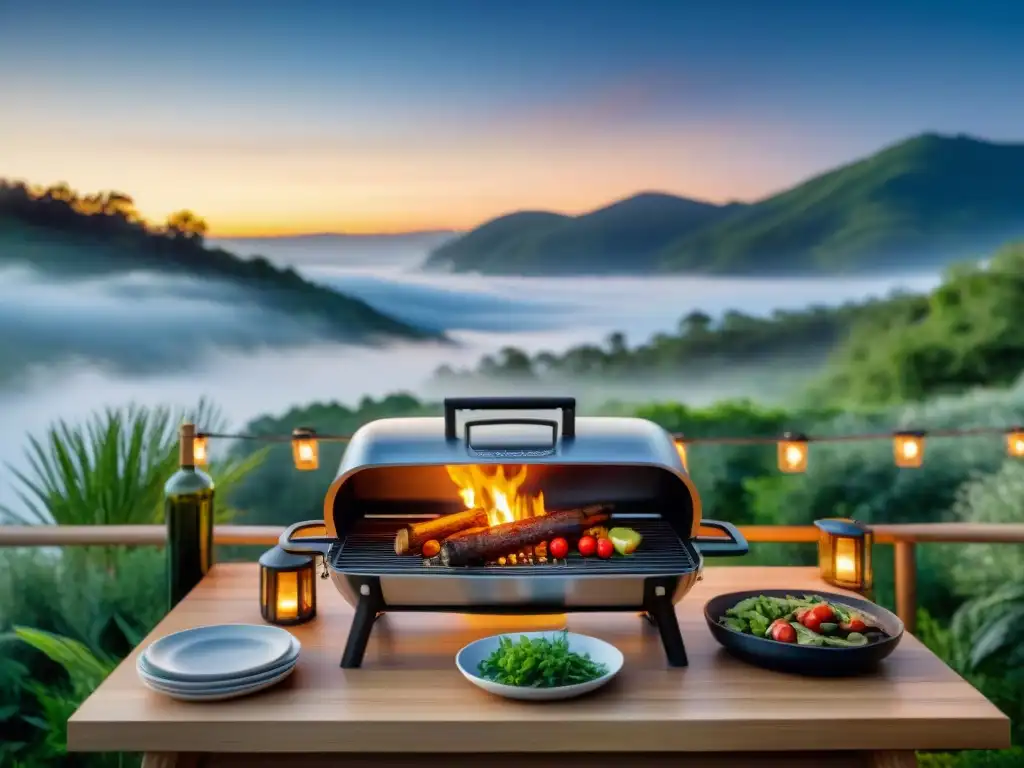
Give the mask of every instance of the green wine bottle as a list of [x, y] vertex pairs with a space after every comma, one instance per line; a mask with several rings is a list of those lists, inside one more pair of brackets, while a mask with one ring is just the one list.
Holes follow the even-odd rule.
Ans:
[[195, 466], [193, 441], [195, 436], [194, 425], [184, 424], [180, 431], [179, 469], [165, 484], [165, 516], [167, 528], [167, 548], [170, 609], [174, 607], [197, 585], [213, 564], [214, 484], [210, 476]]

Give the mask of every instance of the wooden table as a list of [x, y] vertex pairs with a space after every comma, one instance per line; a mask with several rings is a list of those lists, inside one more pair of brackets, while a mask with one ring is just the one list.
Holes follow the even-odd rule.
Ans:
[[[443, 614], [388, 614], [377, 621], [362, 668], [344, 671], [338, 665], [353, 612], [327, 581], [318, 581], [319, 616], [312, 623], [292, 629], [303, 645], [298, 667], [287, 681], [268, 691], [228, 702], [195, 704], [177, 702], [146, 690], [136, 676], [133, 652], [76, 712], [67, 725], [70, 750], [145, 752], [147, 765], [182, 763], [253, 768], [265, 765], [423, 766], [425, 759], [445, 766], [675, 766], [686, 752], [686, 766], [914, 766], [914, 750], [1008, 748], [1009, 719], [909, 634], [876, 675], [833, 681], [777, 674], [743, 664], [726, 654], [711, 637], [701, 613], [705, 601], [716, 594], [750, 588], [790, 588], [798, 592], [825, 588], [811, 568], [722, 567], [706, 569], [704, 578], [677, 607], [691, 665], [685, 669], [668, 669], [656, 630], [634, 614], [576, 614], [542, 617], [490, 617]], [[453, 665], [455, 652], [473, 639], [508, 630], [566, 627], [606, 639], [625, 652], [626, 664], [618, 678], [597, 694], [566, 703], [524, 704], [493, 697], [468, 684]], [[140, 647], [176, 630], [207, 624], [261, 621], [257, 602], [258, 576], [255, 564], [220, 565], [166, 617]]]

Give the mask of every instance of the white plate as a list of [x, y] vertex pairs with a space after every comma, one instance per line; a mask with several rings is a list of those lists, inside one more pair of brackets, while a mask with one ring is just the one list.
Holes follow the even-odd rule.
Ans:
[[147, 665], [143, 653], [138, 656], [136, 666], [138, 675], [145, 681], [182, 691], [191, 691], [200, 692], [226, 686], [240, 686], [258, 683], [273, 677], [296, 664], [301, 646], [297, 640], [293, 639], [294, 648], [280, 663], [269, 669], [250, 675], [206, 681], [185, 681], [167, 677], [157, 674]]
[[221, 701], [240, 697], [266, 689], [282, 681], [290, 675], [296, 666], [293, 664], [282, 672], [262, 682], [249, 685], [226, 685], [216, 689], [212, 688], [205, 691], [184, 691], [151, 682], [143, 678], [144, 685], [156, 692], [178, 700], [199, 702], [216, 701]]
[[267, 625], [228, 624], [194, 628], [169, 635], [156, 641], [143, 651], [147, 672], [179, 681], [209, 681], [231, 679], [259, 673], [279, 665], [293, 648], [291, 634], [283, 629]]
[[461, 649], [456, 657], [456, 664], [461, 673], [473, 684], [491, 693], [508, 698], [535, 701], [548, 701], [572, 698], [595, 690], [605, 685], [617, 675], [624, 663], [623, 654], [614, 646], [600, 639], [570, 632], [567, 636], [570, 651], [581, 654], [588, 654], [593, 661], [605, 665], [608, 671], [605, 675], [589, 682], [553, 688], [542, 688], [511, 686], [490, 681], [480, 676], [478, 670], [479, 663], [488, 657], [498, 648], [500, 637], [507, 636], [516, 642], [522, 634], [531, 639], [543, 637], [553, 640], [560, 636], [561, 632], [544, 631], [540, 632], [511, 633], [488, 637], [474, 642]]

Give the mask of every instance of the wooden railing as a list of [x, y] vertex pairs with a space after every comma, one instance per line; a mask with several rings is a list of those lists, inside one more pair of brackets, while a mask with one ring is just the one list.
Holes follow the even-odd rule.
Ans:
[[[894, 575], [897, 613], [910, 631], [914, 630], [916, 611], [916, 545], [923, 543], [987, 543], [1024, 544], [1024, 524], [935, 523], [931, 524], [901, 524], [871, 526], [876, 543], [894, 546]], [[166, 539], [166, 527], [159, 525], [67, 526], [0, 526], [0, 547], [42, 547], [123, 545], [136, 546], [162, 546]], [[812, 543], [818, 540], [818, 529], [813, 526], [740, 526], [740, 530], [750, 543]], [[271, 546], [276, 544], [283, 527], [266, 526], [221, 525], [215, 528], [215, 543], [219, 545], [248, 545]], [[701, 534], [714, 536], [718, 532], [708, 529]]]

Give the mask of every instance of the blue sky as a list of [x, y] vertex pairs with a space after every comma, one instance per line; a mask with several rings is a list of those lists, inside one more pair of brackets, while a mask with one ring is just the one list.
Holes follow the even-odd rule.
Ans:
[[682, 2], [379, 0], [375, 2], [76, 2], [49, 0], [0, 8], [0, 66], [5, 102], [0, 118], [0, 173], [42, 183], [64, 180], [81, 189], [118, 188], [134, 195], [142, 211], [156, 217], [189, 206], [208, 218], [215, 232], [375, 231], [469, 226], [498, 213], [527, 207], [578, 212], [646, 188], [717, 200], [757, 198], [926, 129], [1008, 141], [1024, 137], [1024, 2], [844, 2]]

